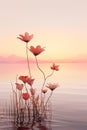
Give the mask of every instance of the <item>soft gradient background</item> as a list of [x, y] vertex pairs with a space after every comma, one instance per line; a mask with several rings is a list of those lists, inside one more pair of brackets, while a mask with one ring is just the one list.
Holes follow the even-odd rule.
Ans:
[[[13, 130], [13, 125], [12, 120], [8, 118], [7, 113], [6, 107], [12, 106], [9, 101], [11, 100], [12, 90], [11, 82], [15, 89], [16, 75], [27, 75], [28, 73], [27, 64], [23, 64], [26, 60], [25, 43], [16, 38], [19, 34], [23, 34], [27, 31], [30, 34], [34, 33], [34, 38], [30, 41], [29, 45], [33, 45], [35, 46], [39, 44], [47, 50], [45, 51], [38, 56], [40, 66], [45, 72], [47, 76], [51, 71], [50, 66], [52, 65], [51, 63], [43, 62], [43, 65], [41, 60], [45, 61], [56, 62], [60, 65], [59, 71], [54, 73], [53, 77], [48, 78], [47, 83], [51, 82], [54, 83], [54, 82], [58, 83], [60, 87], [55, 90], [52, 99], [52, 119], [51, 123], [52, 123], [50, 130], [87, 130], [87, 0], [0, 0], [0, 130]], [[43, 82], [43, 76], [41, 72], [37, 70], [36, 64], [30, 63], [30, 67], [32, 71], [32, 77], [36, 78], [35, 79], [34, 86], [38, 90]], [[29, 52], [29, 57], [32, 61], [35, 59], [33, 55]], [[69, 63], [73, 61], [74, 63]], [[76, 62], [81, 62], [77, 64]], [[15, 63], [19, 62], [19, 64]], [[66, 63], [59, 63], [64, 62]], [[9, 123], [10, 120], [10, 125]]]
[[70, 61], [74, 61], [72, 60], [83, 62], [83, 61], [87, 61], [87, 0], [0, 0], [0, 59], [6, 60], [8, 56], [10, 60], [13, 59], [13, 55], [24, 57], [25, 57], [25, 52], [24, 48], [25, 44], [21, 41], [16, 38], [19, 34], [24, 34], [27, 30], [30, 34], [34, 33], [34, 39], [29, 43], [35, 45], [39, 44], [46, 47], [46, 52], [42, 54], [42, 55], [41, 59], [54, 60], [52, 59], [58, 60], [56, 61], [63, 59], [65, 62], [67, 58]]

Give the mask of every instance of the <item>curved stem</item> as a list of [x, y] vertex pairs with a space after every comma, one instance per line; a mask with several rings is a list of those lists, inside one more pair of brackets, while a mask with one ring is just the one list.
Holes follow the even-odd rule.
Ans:
[[26, 51], [27, 61], [28, 69], [30, 77], [31, 77], [31, 73], [30, 68], [28, 55], [28, 48], [27, 50], [28, 46], [28, 43], [26, 43]]
[[38, 69], [42, 72], [44, 79], [43, 85], [42, 86], [42, 90], [45, 84], [45, 82], [46, 80], [44, 71], [39, 67], [38, 61], [36, 56], [35, 55], [36, 62]]
[[[42, 73], [43, 75], [44, 80], [42, 86], [42, 90], [44, 86], [46, 81], [45, 74], [43, 70], [39, 67], [38, 61], [36, 56], [35, 56], [37, 67]], [[41, 93], [41, 102], [40, 107], [42, 112], [42, 91]]]
[[46, 76], [45, 80], [46, 79], [52, 76], [54, 72], [54, 71], [53, 69], [52, 73], [47, 76]]

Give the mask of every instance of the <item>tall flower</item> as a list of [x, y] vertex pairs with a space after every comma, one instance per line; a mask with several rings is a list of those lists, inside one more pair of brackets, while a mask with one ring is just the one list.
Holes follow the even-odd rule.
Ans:
[[53, 83], [49, 83], [46, 87], [50, 89], [52, 91], [58, 87], [59, 85], [55, 83], [51, 84]]
[[27, 61], [29, 73], [30, 77], [31, 75], [30, 67], [29, 63], [28, 52], [27, 47], [28, 49], [28, 42], [30, 42], [33, 37], [33, 33], [32, 35], [29, 35], [28, 31], [27, 33], [26, 31], [24, 35], [20, 34], [19, 33], [19, 37], [16, 37], [19, 39], [25, 42], [26, 42], [26, 51]]
[[24, 86], [23, 84], [15, 83], [16, 84], [16, 88], [19, 90], [22, 90]]
[[28, 93], [23, 93], [22, 96], [24, 100], [28, 100], [30, 96]]
[[19, 33], [19, 37], [16, 37], [19, 39], [27, 43], [33, 38], [33, 34], [29, 35], [28, 31], [27, 33], [26, 31], [24, 35], [20, 34]]
[[40, 53], [44, 51], [44, 48], [40, 48], [42, 47], [39, 45], [37, 46], [36, 47], [36, 48], [32, 46], [31, 45], [29, 50], [36, 56], [40, 54]]
[[59, 65], [55, 65], [55, 63], [53, 63], [53, 65], [51, 67], [52, 70], [58, 71], [59, 69]]

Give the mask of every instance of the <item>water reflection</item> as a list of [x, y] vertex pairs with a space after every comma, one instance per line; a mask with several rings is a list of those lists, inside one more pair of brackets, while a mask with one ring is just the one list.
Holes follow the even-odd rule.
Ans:
[[51, 126], [51, 122], [50, 124], [46, 122], [44, 123], [40, 124], [42, 123], [34, 124], [30, 127], [23, 127], [21, 126], [16, 129], [19, 130], [52, 130]]
[[38, 130], [49, 130], [46, 126], [39, 124], [38, 128], [40, 129]]
[[[56, 90], [52, 99], [53, 108], [52, 106], [53, 115], [52, 113], [53, 119], [51, 124], [47, 122], [42, 124], [33, 125], [33, 127], [31, 128], [27, 126], [25, 127], [15, 127], [13, 123], [14, 122], [13, 118], [8, 119], [12, 112], [8, 115], [8, 110], [7, 112], [6, 106], [9, 106], [10, 109], [11, 107], [10, 103], [9, 105], [10, 100], [9, 98], [11, 94], [11, 87], [10, 78], [12, 83], [12, 80], [14, 84], [15, 74], [16, 76], [15, 72], [18, 72], [18, 74], [26, 74], [25, 69], [23, 71], [23, 68], [26, 68], [24, 65], [24, 63], [20, 69], [20, 64], [13, 65], [11, 64], [1, 64], [0, 67], [1, 76], [0, 77], [0, 130], [42, 130], [65, 130], [78, 130], [87, 130], [87, 64], [60, 64], [60, 70], [57, 76], [52, 77], [52, 79], [49, 79], [49, 81], [53, 79], [58, 81], [61, 87], [60, 87], [57, 92]], [[35, 72], [33, 72], [36, 77], [37, 78], [39, 74], [34, 71]], [[48, 70], [48, 66], [44, 66], [45, 69]], [[37, 87], [39, 83], [35, 82], [35, 84]], [[41, 81], [41, 78], [38, 80]]]
[[18, 127], [17, 130], [31, 130], [27, 127]]

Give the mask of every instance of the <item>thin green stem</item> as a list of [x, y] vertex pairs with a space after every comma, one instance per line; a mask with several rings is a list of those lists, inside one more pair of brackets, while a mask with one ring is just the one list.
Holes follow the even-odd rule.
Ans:
[[27, 62], [29, 74], [30, 78], [31, 76], [30, 65], [29, 61], [28, 52], [28, 43], [26, 43], [26, 50]]

